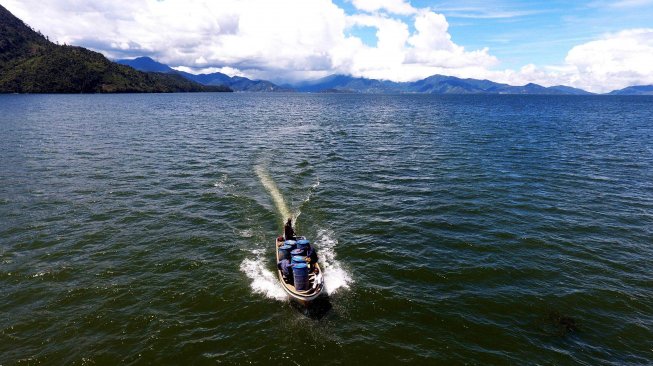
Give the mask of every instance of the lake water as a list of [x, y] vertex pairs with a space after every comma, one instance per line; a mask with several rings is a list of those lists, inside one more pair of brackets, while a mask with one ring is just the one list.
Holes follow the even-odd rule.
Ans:
[[[558, 364], [613, 365], [653, 363], [653, 97], [617, 97], [232, 94], [109, 95], [0, 95], [0, 364], [105, 364], [290, 364], [305, 365], [416, 364]], [[287, 214], [297, 217], [297, 231], [313, 240], [325, 269], [328, 296], [308, 311], [288, 302], [274, 276], [273, 243]]]

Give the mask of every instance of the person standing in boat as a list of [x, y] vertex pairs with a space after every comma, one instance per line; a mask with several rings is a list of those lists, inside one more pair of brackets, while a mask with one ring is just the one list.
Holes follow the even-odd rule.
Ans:
[[317, 252], [313, 246], [311, 245], [309, 245], [307, 252], [307, 261], [311, 266], [311, 268], [314, 268], [314, 264], [318, 261], [318, 257]]
[[295, 232], [292, 225], [292, 218], [288, 218], [288, 219], [284, 227], [284, 235], [286, 240], [296, 240], [296, 237]]

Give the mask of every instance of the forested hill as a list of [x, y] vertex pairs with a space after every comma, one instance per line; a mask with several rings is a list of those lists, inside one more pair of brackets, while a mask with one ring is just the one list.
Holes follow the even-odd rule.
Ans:
[[54, 44], [39, 33], [32, 29], [0, 5], [0, 93], [101, 93], [124, 92], [190, 92], [213, 91], [232, 91], [226, 86], [205, 86], [188, 80], [178, 75], [142, 72], [110, 61], [101, 54], [81, 47]]

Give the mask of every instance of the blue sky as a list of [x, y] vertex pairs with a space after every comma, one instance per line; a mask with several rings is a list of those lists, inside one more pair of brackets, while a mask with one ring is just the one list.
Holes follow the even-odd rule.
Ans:
[[631, 85], [653, 85], [653, 0], [524, 1], [504, 0], [125, 0], [99, 1], [58, 0], [0, 0], [1, 4], [54, 41], [91, 48], [113, 59], [148, 56], [178, 69], [193, 72], [219, 72], [281, 82], [290, 82], [340, 74], [397, 81], [413, 81], [436, 74], [485, 79], [517, 85], [533, 82], [548, 86], [563, 84], [598, 92], [604, 92]]
[[[456, 43], [470, 49], [489, 48], [491, 53], [499, 58], [501, 68], [518, 68], [527, 64], [543, 66], [562, 62], [570, 49], [576, 45], [598, 38], [604, 34], [632, 28], [653, 28], [653, 0], [599, 1], [583, 1], [537, 0], [533, 1], [495, 0], [468, 0], [446, 1], [412, 0], [410, 4], [417, 8], [428, 8], [445, 15], [449, 23], [449, 32]], [[366, 43], [372, 45], [376, 44], [375, 29], [367, 28], [362, 31], [356, 29], [351, 33], [363, 38]], [[336, 3], [350, 14], [357, 13], [355, 8], [349, 0], [337, 0]]]

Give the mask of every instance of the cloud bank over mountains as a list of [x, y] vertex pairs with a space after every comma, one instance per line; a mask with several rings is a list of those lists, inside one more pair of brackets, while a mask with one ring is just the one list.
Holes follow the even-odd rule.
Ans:
[[[604, 35], [598, 39], [572, 47], [561, 64], [538, 67], [531, 63], [518, 70], [501, 70], [499, 59], [487, 48], [469, 50], [455, 42], [449, 31], [449, 22], [437, 9], [418, 8], [403, 0], [347, 0], [351, 7], [348, 11], [330, 0], [218, 0], [114, 0], [110, 2], [87, 2], [75, 0], [52, 0], [45, 3], [35, 0], [3, 0], [2, 4], [23, 20], [55, 41], [87, 47], [101, 52], [113, 59], [147, 56], [184, 70], [207, 71], [221, 70], [230, 74], [281, 81], [317, 78], [336, 73], [369, 78], [397, 81], [413, 81], [437, 74], [474, 78], [484, 78], [515, 85], [533, 82], [547, 86], [564, 84], [596, 92], [603, 92], [639, 84], [653, 84], [653, 29], [632, 29]], [[376, 36], [376, 45], [354, 34], [357, 28], [373, 29]]]

